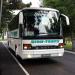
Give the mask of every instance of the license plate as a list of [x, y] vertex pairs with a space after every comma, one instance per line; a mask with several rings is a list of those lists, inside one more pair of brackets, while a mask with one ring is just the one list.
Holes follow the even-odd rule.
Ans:
[[51, 55], [49, 54], [43, 54], [42, 57], [49, 57]]

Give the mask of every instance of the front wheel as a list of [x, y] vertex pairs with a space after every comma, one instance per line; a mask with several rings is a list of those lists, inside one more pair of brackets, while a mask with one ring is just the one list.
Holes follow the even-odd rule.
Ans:
[[7, 43], [8, 47], [9, 45], [9, 40]]

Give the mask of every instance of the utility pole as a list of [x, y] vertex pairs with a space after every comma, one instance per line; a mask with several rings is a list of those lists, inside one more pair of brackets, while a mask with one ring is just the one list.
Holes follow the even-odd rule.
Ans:
[[2, 8], [3, 0], [1, 0], [0, 3], [0, 25], [1, 27], [1, 22], [2, 12]]

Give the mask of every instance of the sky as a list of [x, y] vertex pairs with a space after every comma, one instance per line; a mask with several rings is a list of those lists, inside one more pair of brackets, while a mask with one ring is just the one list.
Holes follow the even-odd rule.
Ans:
[[39, 7], [40, 5], [40, 1], [38, 0], [22, 0], [22, 2], [26, 4], [32, 2], [31, 8], [32, 7]]

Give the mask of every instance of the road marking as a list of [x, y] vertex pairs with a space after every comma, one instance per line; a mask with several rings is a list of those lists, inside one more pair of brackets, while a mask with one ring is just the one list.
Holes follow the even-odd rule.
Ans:
[[11, 55], [20, 67], [26, 75], [30, 75], [27, 71], [20, 63], [16, 58], [8, 49], [5, 45], [4, 46], [6, 49]]
[[65, 52], [72, 53], [70, 54], [75, 54], [75, 52], [65, 50]]

